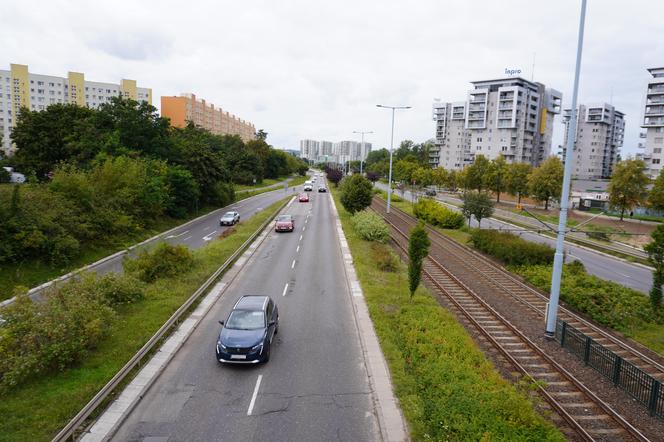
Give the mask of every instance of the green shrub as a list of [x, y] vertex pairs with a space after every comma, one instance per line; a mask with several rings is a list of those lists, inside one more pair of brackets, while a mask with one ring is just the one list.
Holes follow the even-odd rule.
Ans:
[[340, 200], [345, 209], [352, 214], [363, 210], [370, 205], [373, 195], [372, 191], [373, 187], [372, 183], [361, 175], [355, 174], [343, 179], [341, 183], [341, 189]]
[[385, 272], [396, 272], [399, 268], [400, 261], [398, 257], [386, 246], [382, 244], [374, 243], [371, 246], [373, 260], [380, 271]]
[[88, 351], [96, 346], [108, 330], [111, 323], [115, 318], [115, 311], [93, 294], [81, 289], [82, 285], [77, 282], [65, 284], [64, 289], [53, 289], [45, 292], [43, 302], [33, 302], [28, 296], [26, 291], [17, 294], [16, 301], [3, 310], [4, 325], [0, 329], [0, 391], [6, 390], [38, 375], [54, 370], [61, 371], [81, 359]]
[[[664, 324], [664, 312], [654, 309], [648, 298], [641, 293], [611, 281], [607, 281], [586, 273], [582, 265], [573, 263], [565, 265], [562, 279], [560, 292], [561, 298], [569, 305], [600, 323], [623, 332], [627, 332], [642, 327], [644, 323], [653, 323]], [[546, 291], [550, 291], [552, 266], [547, 265], [523, 265], [513, 269], [532, 284]]]
[[135, 276], [142, 281], [147, 282], [151, 282], [159, 278], [173, 276], [180, 272], [186, 271], [193, 263], [193, 256], [190, 251], [186, 246], [180, 245], [175, 246], [162, 242], [157, 245], [152, 252], [142, 251], [136, 259], [127, 259], [123, 264], [126, 272]]
[[351, 221], [353, 227], [358, 234], [364, 239], [370, 241], [375, 241], [384, 243], [388, 241], [390, 237], [390, 231], [388, 226], [381, 216], [373, 212], [367, 211], [359, 212], [352, 216]]
[[420, 198], [413, 208], [413, 212], [416, 217], [425, 221], [430, 224], [438, 226], [447, 229], [460, 229], [464, 224], [464, 219], [462, 214], [449, 209], [433, 200], [426, 198]]
[[507, 232], [501, 232], [493, 230], [485, 230], [475, 229], [471, 235], [471, 243], [475, 248], [496, 258], [507, 265], [545, 264], [549, 264], [553, 262], [554, 250], [549, 246], [524, 240], [517, 236]]
[[144, 295], [145, 284], [131, 275], [127, 274], [114, 273], [110, 273], [100, 276], [91, 273], [86, 275], [79, 281], [72, 282], [61, 288], [61, 291], [69, 292], [74, 291], [81, 292], [111, 306], [134, 303], [143, 299]]

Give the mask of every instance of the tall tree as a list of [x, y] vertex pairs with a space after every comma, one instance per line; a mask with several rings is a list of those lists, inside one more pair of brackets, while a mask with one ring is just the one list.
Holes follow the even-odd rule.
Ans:
[[653, 273], [653, 288], [651, 289], [650, 296], [651, 301], [654, 307], [658, 307], [661, 306], [662, 298], [662, 287], [664, 284], [664, 225], [660, 224], [652, 234], [652, 241], [644, 247], [649, 256], [649, 260], [653, 265], [655, 269]]
[[268, 135], [269, 134], [262, 129], [259, 129], [256, 133], [256, 138], [259, 140], [265, 141]]
[[478, 190], [480, 192], [487, 187], [488, 177], [491, 167], [491, 163], [485, 156], [480, 154], [475, 156], [474, 162], [463, 171], [466, 173], [466, 183], [468, 188]]
[[410, 296], [411, 300], [421, 280], [423, 261], [429, 253], [430, 240], [422, 223], [420, 222], [417, 226], [412, 229], [410, 233], [409, 244], [409, 256], [408, 271]]
[[559, 158], [555, 156], [551, 156], [538, 167], [533, 170], [529, 177], [529, 193], [536, 199], [544, 202], [546, 211], [548, 209], [550, 199], [558, 200], [561, 194], [563, 177], [563, 165]]
[[659, 211], [664, 211], [664, 174], [660, 173], [655, 180], [654, 184], [648, 196], [648, 205], [652, 208]]
[[509, 194], [517, 197], [517, 203], [520, 204], [521, 198], [528, 195], [529, 191], [528, 180], [532, 170], [532, 166], [527, 163], [513, 163], [508, 166], [507, 171], [506, 189]]
[[488, 188], [496, 194], [496, 202], [499, 204], [501, 192], [505, 191], [507, 186], [508, 165], [503, 156], [499, 155], [497, 158], [491, 161], [487, 178], [488, 184]]
[[363, 210], [369, 206], [373, 197], [372, 183], [364, 177], [358, 174], [354, 174], [345, 178], [342, 182], [340, 200], [345, 209], [352, 214]]
[[425, 167], [419, 167], [414, 170], [411, 176], [412, 181], [411, 182], [415, 185], [419, 187], [424, 187], [428, 186], [432, 184], [433, 177], [431, 168]]
[[471, 216], [475, 216], [478, 222], [478, 227], [481, 227], [481, 220], [490, 217], [493, 213], [493, 203], [488, 193], [484, 192], [468, 191], [463, 194], [462, 214], [468, 219], [468, 223], [470, 227]]
[[643, 201], [646, 195], [646, 187], [649, 181], [644, 171], [646, 166], [642, 160], [631, 159], [622, 161], [615, 165], [608, 188], [609, 196], [609, 206], [620, 211], [620, 219], [623, 220], [625, 211], [630, 210]]

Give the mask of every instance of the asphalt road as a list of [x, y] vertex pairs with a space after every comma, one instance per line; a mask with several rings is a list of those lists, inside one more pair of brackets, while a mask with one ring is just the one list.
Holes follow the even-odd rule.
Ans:
[[[219, 225], [219, 218], [227, 211], [235, 210], [239, 212], [241, 220], [247, 220], [260, 211], [268, 207], [285, 196], [293, 194], [298, 189], [302, 189], [302, 186], [297, 186], [294, 191], [291, 187], [287, 190], [281, 189], [261, 194], [239, 201], [221, 209], [212, 212], [193, 223], [176, 229], [163, 239], [172, 245], [183, 244], [192, 249], [200, 248], [220, 235], [229, 227]], [[123, 255], [114, 259], [101, 263], [93, 269], [96, 273], [102, 274], [113, 271], [122, 272]]]
[[[581, 247], [567, 241], [565, 245], [566, 253], [566, 263], [577, 259], [584, 264], [587, 272], [606, 280], [610, 280], [644, 293], [648, 293], [652, 286], [652, 271], [644, 266], [630, 263], [612, 256]], [[555, 239], [550, 237], [528, 232], [519, 232], [511, 231], [525, 239], [534, 242], [548, 244], [555, 249]], [[484, 219], [481, 224], [482, 228], [501, 229], [515, 229], [515, 227], [501, 221], [493, 219]], [[376, 182], [376, 186], [386, 190], [388, 185]], [[410, 191], [405, 191], [405, 198], [410, 200], [411, 196]], [[477, 228], [477, 223], [474, 218], [470, 224]], [[396, 195], [402, 196], [401, 192], [397, 190]]]
[[[286, 212], [295, 215], [296, 229], [293, 233], [270, 233], [231, 285], [217, 302], [119, 429], [112, 440], [195, 441], [227, 440], [232, 441], [302, 441], [317, 440], [372, 441], [380, 438], [367, 376], [331, 212], [329, 194], [311, 193], [311, 203], [294, 202]], [[269, 363], [256, 366], [222, 366], [215, 359], [214, 349], [220, 326], [217, 321], [226, 318], [237, 298], [246, 294], [267, 294], [276, 301], [280, 314], [280, 325]]]

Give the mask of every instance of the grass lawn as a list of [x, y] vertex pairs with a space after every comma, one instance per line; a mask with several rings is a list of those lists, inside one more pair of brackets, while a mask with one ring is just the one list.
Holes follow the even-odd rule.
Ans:
[[284, 202], [285, 198], [237, 225], [235, 233], [224, 238], [212, 241], [206, 246], [193, 252], [196, 261], [189, 272], [174, 277], [158, 280], [147, 287], [145, 300], [120, 308], [118, 317], [109, 334], [96, 349], [89, 354], [82, 363], [70, 369], [34, 380], [12, 390], [0, 398], [0, 441], [48, 441], [67, 423], [144, 344], [186, 299]]
[[339, 203], [338, 194], [334, 192], [335, 200], [353, 257], [353, 262], [369, 308], [370, 314], [389, 367], [395, 391], [408, 423], [413, 440], [496, 440], [527, 441], [564, 440], [563, 434], [536, 412], [527, 390], [521, 391], [501, 377], [453, 315], [440, 305], [422, 285], [410, 301], [408, 293], [408, 280], [405, 265], [400, 263], [396, 272], [382, 272], [376, 266], [376, 254], [391, 253], [386, 245], [377, 247], [360, 238], [351, 227], [350, 216]]

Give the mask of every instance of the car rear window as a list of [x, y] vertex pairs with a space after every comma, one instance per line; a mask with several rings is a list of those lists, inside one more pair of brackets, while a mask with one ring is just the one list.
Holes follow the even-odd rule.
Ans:
[[231, 313], [225, 326], [229, 329], [248, 330], [260, 329], [265, 327], [264, 315], [262, 311], [235, 310]]

